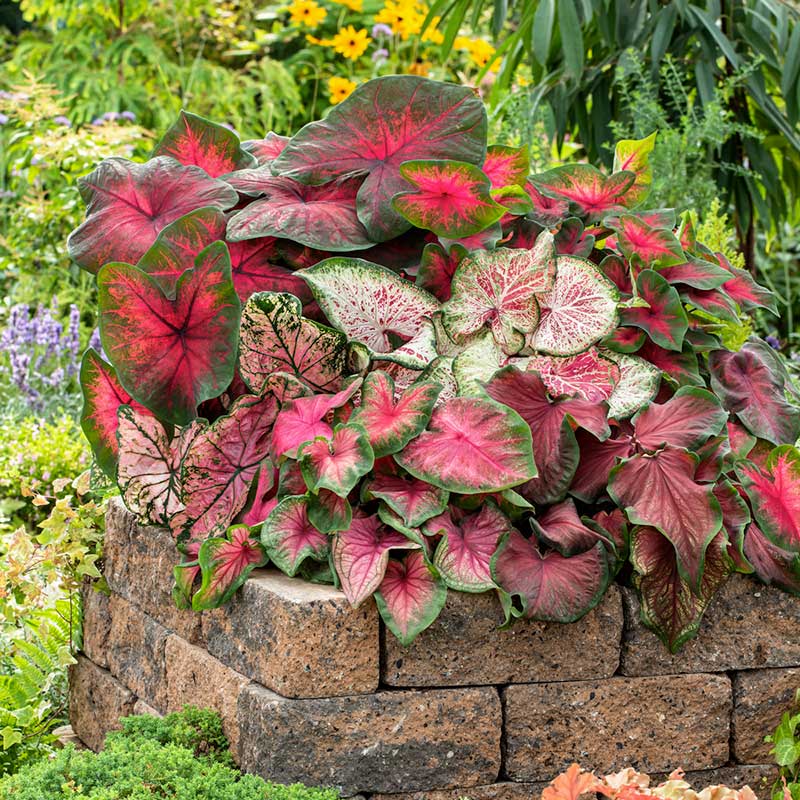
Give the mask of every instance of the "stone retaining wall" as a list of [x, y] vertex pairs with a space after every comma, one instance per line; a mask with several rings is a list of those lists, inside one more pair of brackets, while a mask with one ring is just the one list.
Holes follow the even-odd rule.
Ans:
[[375, 794], [382, 800], [410, 800], [424, 795], [430, 800], [523, 800], [574, 761], [604, 773], [630, 764], [655, 774], [683, 767], [697, 785], [720, 782], [755, 785], [772, 770], [764, 735], [772, 729], [800, 686], [800, 601], [741, 576], [731, 580], [709, 610], [700, 636], [673, 657], [639, 621], [636, 597], [614, 586], [599, 606], [579, 623], [567, 626], [529, 622], [500, 632], [501, 610], [493, 596], [451, 593], [440, 619], [406, 649], [384, 630], [372, 601], [354, 612], [340, 592], [262, 569], [253, 575], [229, 607], [200, 615], [175, 609], [171, 596], [171, 570], [176, 558], [168, 531], [138, 525], [120, 504], [113, 504], [106, 520], [105, 573], [112, 595], [86, 590], [83, 653], [72, 669], [70, 715], [75, 733], [94, 750], [123, 715], [176, 711], [188, 703], [214, 708], [220, 714], [240, 766], [274, 781], [336, 786], [346, 795]]

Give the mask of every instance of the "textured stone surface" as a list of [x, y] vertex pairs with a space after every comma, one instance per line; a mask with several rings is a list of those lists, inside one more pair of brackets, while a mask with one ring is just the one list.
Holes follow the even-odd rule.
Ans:
[[497, 630], [505, 618], [495, 593], [473, 594], [450, 592], [446, 605], [437, 621], [405, 649], [388, 631], [383, 638], [383, 681], [394, 686], [436, 686], [517, 683], [587, 679], [612, 676], [618, 666], [623, 621], [620, 591], [613, 585], [600, 605], [581, 620], [569, 626], [520, 620], [507, 630]]
[[783, 714], [792, 708], [794, 697], [800, 686], [800, 669], [770, 669], [736, 673], [733, 682], [734, 710], [732, 720], [732, 745], [735, 759], [742, 763], [768, 763], [771, 759], [770, 753], [771, 745], [762, 741], [766, 735], [773, 732]]
[[171, 595], [173, 584], [173, 568], [178, 562], [178, 554], [169, 531], [159, 527], [138, 525], [134, 516], [127, 511], [118, 497], [111, 501], [107, 514], [104, 547], [104, 574], [111, 590], [132, 602], [161, 624], [193, 643], [201, 642], [201, 615], [191, 611], [177, 609]]
[[776, 766], [767, 764], [765, 765], [738, 765], [721, 767], [717, 769], [687, 772], [685, 778], [698, 792], [707, 786], [722, 785], [735, 789], [740, 789], [746, 785], [755, 791], [758, 797], [766, 799], [771, 795], [768, 790], [776, 776]]
[[318, 697], [341, 696], [374, 691], [379, 683], [379, 628], [377, 611], [372, 599], [355, 611], [350, 607], [343, 594], [331, 587], [313, 584], [269, 570], [256, 570], [228, 606], [206, 614], [204, 618], [204, 636], [209, 652], [227, 665], [285, 697]]
[[589, 765], [596, 771], [606, 773], [632, 764], [645, 772], [668, 771], [678, 766], [695, 770], [723, 766], [729, 759], [729, 729], [731, 706], [731, 686], [728, 677], [702, 674], [630, 679], [614, 678], [600, 681], [568, 682], [509, 686], [504, 691], [506, 734], [506, 772], [512, 780], [533, 781], [548, 780], [574, 762]]
[[542, 790], [549, 784], [545, 782], [531, 783], [505, 781], [487, 785], [440, 790], [387, 794], [373, 794], [369, 800], [460, 800], [465, 797], [471, 800], [538, 800]]
[[623, 645], [621, 672], [627, 675], [645, 675], [699, 672], [718, 672], [730, 670], [796, 666], [800, 663], [800, 603], [797, 598], [771, 587], [766, 586], [745, 575], [734, 575], [712, 601], [702, 622], [699, 635], [687, 643], [678, 654], [671, 655], [653, 633], [640, 622], [638, 601], [632, 592], [624, 590], [626, 613], [626, 637]]
[[95, 590], [90, 581], [85, 581], [81, 589], [83, 621], [83, 651], [89, 659], [99, 666], [108, 668], [107, 654], [108, 640], [111, 622], [109, 606], [110, 598], [108, 594]]
[[171, 635], [166, 644], [167, 686], [167, 711], [180, 711], [184, 705], [190, 704], [212, 709], [220, 715], [224, 732], [228, 738], [235, 758], [238, 754], [239, 727], [237, 720], [237, 705], [240, 692], [249, 683], [248, 679], [226, 666], [202, 649], [188, 643], [180, 637]]
[[132, 710], [134, 715], [147, 715], [157, 717], [164, 716], [161, 712], [141, 699], [137, 699]]
[[100, 749], [107, 733], [120, 727], [118, 721], [120, 717], [132, 715], [136, 697], [112, 676], [110, 672], [97, 666], [82, 655], [78, 655], [76, 664], [71, 665], [69, 670], [70, 692], [69, 715], [73, 730], [88, 747], [96, 751]]
[[167, 629], [155, 621], [134, 605], [118, 595], [112, 595], [109, 605], [111, 621], [108, 637], [107, 658], [109, 671], [138, 697], [162, 711], [166, 706], [165, 646], [169, 633]]
[[289, 700], [251, 683], [240, 695], [239, 704], [241, 767], [280, 783], [302, 782], [309, 785], [337, 787], [342, 793], [421, 791], [453, 787], [468, 787], [495, 783], [500, 769], [501, 707], [497, 691], [492, 688], [472, 688], [425, 691], [396, 691], [327, 699]]

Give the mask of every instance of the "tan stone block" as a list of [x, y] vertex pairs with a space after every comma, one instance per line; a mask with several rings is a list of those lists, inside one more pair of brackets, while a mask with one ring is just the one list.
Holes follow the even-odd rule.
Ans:
[[89, 748], [96, 751], [100, 749], [108, 732], [120, 728], [119, 719], [132, 714], [136, 698], [131, 692], [114, 678], [109, 671], [99, 667], [82, 655], [78, 655], [76, 664], [71, 665], [69, 671], [70, 694], [69, 701], [69, 714], [70, 722], [75, 733]]
[[133, 709], [133, 714], [138, 716], [145, 715], [156, 717], [161, 717], [163, 716], [161, 712], [141, 699], [137, 699]]
[[728, 677], [701, 674], [648, 678], [614, 678], [598, 681], [568, 682], [509, 686], [504, 691], [505, 717], [506, 772], [513, 781], [549, 781], [575, 761], [600, 773], [607, 773], [631, 765], [645, 772], [669, 771], [677, 767], [696, 770], [720, 766], [728, 762], [731, 701], [731, 686]]
[[505, 618], [496, 593], [471, 594], [451, 591], [440, 617], [406, 648], [387, 630], [383, 638], [382, 679], [392, 686], [444, 686], [539, 682], [611, 677], [619, 665], [619, 648], [623, 624], [623, 616], [619, 589], [612, 585], [600, 605], [579, 621], [569, 625], [520, 620], [506, 630], [497, 630]]
[[371, 692], [377, 688], [379, 680], [379, 628], [377, 611], [372, 599], [356, 610], [352, 609], [342, 593], [329, 586], [318, 585], [271, 570], [255, 570], [228, 606], [204, 614], [204, 637], [209, 652], [225, 664], [285, 697], [326, 697]]
[[240, 694], [239, 705], [241, 768], [280, 783], [300, 782], [315, 786], [333, 786], [346, 795], [368, 792], [383, 793], [478, 786], [496, 783], [501, 765], [501, 705], [495, 688], [463, 688], [420, 691], [402, 690], [324, 699], [285, 699], [253, 683]]
[[522, 783], [506, 781], [483, 786], [463, 787], [453, 789], [387, 794], [373, 794], [369, 800], [460, 800], [465, 797], [471, 800], [539, 800], [542, 790], [549, 784], [545, 782], [531, 783]]
[[685, 778], [697, 792], [708, 786], [722, 785], [737, 790], [749, 785], [759, 798], [767, 799], [770, 795], [769, 788], [777, 776], [777, 768], [773, 765], [767, 764], [763, 765], [738, 765], [722, 767], [710, 770], [687, 772]]
[[83, 624], [83, 641], [82, 650], [90, 660], [101, 667], [108, 668], [107, 654], [108, 642], [111, 620], [109, 608], [110, 598], [108, 594], [95, 589], [91, 581], [85, 581], [81, 589]]

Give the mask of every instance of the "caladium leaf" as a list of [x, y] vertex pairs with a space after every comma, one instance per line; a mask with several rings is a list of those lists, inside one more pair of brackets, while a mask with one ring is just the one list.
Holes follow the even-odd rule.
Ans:
[[180, 563], [173, 568], [174, 585], [172, 591], [172, 597], [177, 608], [183, 610], [192, 609], [192, 597], [197, 578], [200, 574], [200, 568], [198, 560], [199, 552], [202, 542], [198, 540], [191, 540], [183, 545], [182, 549], [184, 556]]
[[482, 396], [484, 385], [505, 363], [507, 359], [489, 330], [476, 336], [453, 361], [452, 368], [457, 385], [459, 396]]
[[777, 547], [765, 537], [756, 524], [752, 523], [748, 528], [745, 536], [743, 548], [744, 554], [752, 565], [758, 578], [768, 585], [774, 584], [785, 591], [800, 595], [800, 554]]
[[579, 218], [572, 217], [563, 221], [558, 232], [555, 237], [556, 250], [559, 255], [573, 255], [579, 257], [588, 257], [594, 248], [595, 237], [585, 232], [583, 224]]
[[686, 385], [705, 386], [705, 381], [700, 374], [696, 350], [687, 337], [681, 352], [664, 349], [648, 339], [636, 352], [637, 356], [655, 366], [664, 373], [664, 377], [681, 386]]
[[437, 332], [434, 323], [431, 319], [426, 318], [422, 322], [420, 329], [414, 338], [396, 348], [389, 353], [383, 353], [373, 354], [373, 361], [378, 362], [388, 362], [415, 369], [424, 369], [439, 355], [437, 348]]
[[468, 252], [463, 246], [456, 244], [450, 247], [447, 251], [438, 244], [430, 243], [425, 246], [416, 278], [416, 284], [429, 292], [442, 302], [446, 302], [451, 297], [451, 284], [452, 278], [457, 268]]
[[322, 533], [333, 533], [348, 529], [352, 521], [352, 508], [347, 498], [343, 498], [325, 489], [321, 489], [316, 495], [307, 495], [307, 507], [308, 517], [312, 524]]
[[104, 160], [92, 173], [78, 181], [80, 193], [87, 206], [86, 220], [69, 235], [68, 244], [70, 257], [90, 272], [97, 273], [103, 265], [111, 261], [136, 263], [152, 245], [161, 229], [194, 209], [210, 206], [225, 210], [233, 206], [238, 200], [236, 192], [224, 182], [210, 177], [199, 167], [181, 165], [170, 157], [157, 157], [141, 165], [118, 157]]
[[620, 378], [620, 369], [616, 364], [600, 354], [596, 348], [591, 347], [586, 351], [572, 357], [535, 356], [529, 359], [527, 369], [538, 372], [551, 396], [556, 397], [563, 395], [576, 395], [597, 403], [608, 400]]
[[637, 178], [633, 172], [623, 171], [607, 176], [591, 165], [585, 164], [572, 164], [558, 167], [538, 175], [532, 176], [530, 180], [539, 192], [553, 198], [569, 201], [577, 215], [591, 219], [597, 219], [609, 213], [622, 210], [625, 204], [624, 197]]
[[122, 384], [136, 400], [165, 420], [177, 424], [185, 424], [195, 417], [198, 404], [221, 394], [233, 379], [236, 360], [240, 305], [231, 280], [230, 260], [224, 243], [219, 242], [209, 246], [198, 255], [194, 269], [183, 274], [176, 284], [174, 300], [166, 297], [153, 279], [139, 269], [126, 264], [108, 264], [98, 276], [101, 340]]
[[636, 176], [633, 184], [629, 187], [624, 196], [625, 206], [632, 207], [642, 202], [650, 192], [652, 181], [652, 172], [648, 156], [654, 150], [656, 135], [656, 131], [646, 137], [638, 140], [621, 140], [616, 143], [613, 169], [614, 173], [622, 171], [633, 172]]
[[382, 457], [402, 450], [409, 442], [423, 431], [427, 424], [441, 388], [438, 384], [430, 382], [416, 383], [397, 396], [392, 378], [383, 371], [374, 371], [367, 376], [362, 388], [361, 404], [352, 415], [351, 421], [364, 427], [376, 458]]
[[492, 560], [492, 574], [496, 583], [507, 592], [520, 598], [524, 616], [537, 620], [565, 623], [579, 619], [598, 604], [607, 588], [611, 575], [606, 553], [601, 543], [581, 554], [567, 558], [554, 551], [542, 556], [533, 542], [514, 530], [503, 538]]
[[682, 263], [660, 268], [657, 272], [670, 284], [679, 284], [703, 290], [717, 289], [730, 279], [730, 273], [723, 268], [704, 259], [693, 259]]
[[275, 372], [285, 372], [296, 376], [314, 390], [322, 392], [339, 389], [346, 364], [347, 337], [341, 332], [302, 317], [300, 300], [290, 294], [258, 293], [249, 299], [242, 312], [239, 366], [242, 377], [253, 392], [261, 392], [267, 379]]
[[317, 530], [310, 520], [308, 514], [308, 498], [304, 496], [290, 496], [282, 499], [271, 512], [261, 528], [261, 541], [269, 558], [281, 571], [290, 576], [294, 576], [306, 558], [311, 558], [317, 561], [326, 561], [330, 550], [329, 538]]
[[290, 293], [297, 297], [305, 305], [312, 301], [312, 295], [304, 281], [294, 271], [273, 262], [277, 256], [277, 240], [267, 237], [260, 239], [228, 243], [231, 261], [233, 280], [237, 293], [244, 304], [252, 294], [265, 291]]
[[327, 489], [341, 497], [346, 497], [361, 477], [369, 472], [374, 462], [374, 455], [366, 431], [360, 426], [349, 423], [335, 426], [330, 437], [320, 437], [301, 446], [299, 456], [302, 474], [310, 491], [315, 494], [321, 489]]
[[718, 480], [713, 489], [715, 496], [720, 504], [723, 516], [723, 528], [727, 535], [728, 547], [728, 553], [737, 572], [752, 573], [754, 568], [746, 561], [743, 550], [745, 531], [751, 522], [752, 517], [748, 506], [739, 490], [729, 480]]
[[485, 160], [481, 168], [490, 180], [494, 189], [515, 185], [522, 187], [525, 186], [530, 168], [530, 159], [529, 152], [527, 147], [516, 148], [499, 145], [493, 145], [488, 147]]
[[620, 326], [613, 331], [600, 342], [601, 347], [620, 353], [628, 354], [638, 352], [647, 338], [644, 331], [633, 327], [628, 327]]
[[686, 256], [676, 236], [669, 230], [649, 225], [638, 216], [621, 215], [615, 226], [617, 244], [622, 253], [631, 261], [635, 256], [646, 268], [661, 267], [684, 263]]
[[405, 161], [400, 167], [400, 174], [409, 183], [415, 187], [415, 191], [403, 191], [393, 197], [392, 206], [399, 214], [418, 228], [429, 230], [440, 236], [455, 239], [474, 235], [493, 225], [505, 214], [505, 208], [493, 200], [490, 193], [491, 185], [489, 178], [477, 167], [466, 162], [438, 160]]
[[391, 203], [393, 195], [408, 188], [399, 171], [403, 162], [420, 159], [454, 159], [476, 165], [483, 163], [486, 151], [487, 118], [483, 103], [470, 89], [407, 75], [381, 77], [361, 85], [344, 101], [334, 107], [325, 119], [305, 126], [291, 141], [272, 165], [274, 172], [309, 184], [322, 184], [340, 176], [367, 174], [358, 194], [358, 215], [373, 241], [386, 241], [408, 229], [409, 223], [393, 209]]
[[579, 516], [573, 500], [569, 498], [559, 504], [551, 506], [544, 514], [531, 518], [531, 523], [537, 539], [558, 551], [562, 556], [571, 556], [586, 552], [595, 547], [599, 540], [607, 546], [609, 550], [613, 550], [614, 544], [584, 523]]
[[747, 312], [753, 311], [757, 308], [765, 308], [777, 316], [778, 312], [777, 303], [774, 293], [759, 285], [747, 270], [734, 267], [723, 254], [717, 252], [716, 257], [721, 268], [725, 270], [731, 277], [723, 283], [722, 287], [726, 294]]
[[442, 580], [435, 576], [427, 564], [422, 551], [411, 551], [402, 561], [393, 559], [388, 562], [383, 579], [375, 596], [377, 608], [388, 629], [395, 635], [403, 646], [408, 646], [418, 634], [430, 626], [438, 616], [446, 602], [447, 589]]
[[178, 119], [167, 131], [152, 153], [152, 157], [169, 156], [184, 165], [194, 165], [201, 168], [213, 179], [230, 172], [255, 166], [257, 162], [255, 156], [241, 148], [239, 138], [230, 130], [194, 114], [182, 110]]
[[726, 292], [720, 289], [706, 290], [695, 289], [690, 287], [681, 287], [680, 295], [682, 300], [691, 307], [698, 309], [716, 318], [737, 325], [741, 324], [740, 313], [737, 305]]
[[658, 272], [647, 269], [638, 274], [637, 283], [639, 296], [647, 303], [648, 307], [640, 306], [623, 309], [620, 320], [622, 324], [638, 327], [645, 331], [654, 343], [668, 350], [681, 351], [685, 334], [688, 328], [688, 319], [678, 292]]
[[236, 521], [254, 527], [263, 523], [278, 502], [276, 495], [277, 491], [277, 481], [279, 473], [269, 461], [265, 461], [260, 468], [253, 488], [250, 493], [252, 497], [245, 510]]
[[393, 351], [397, 343], [408, 341], [418, 334], [425, 318], [430, 317], [439, 309], [439, 301], [429, 293], [385, 268], [359, 259], [331, 258], [303, 272], [302, 277], [309, 284], [316, 300], [330, 322], [350, 338], [362, 343], [378, 354]]
[[226, 537], [213, 537], [205, 540], [200, 548], [198, 558], [202, 573], [201, 587], [193, 597], [192, 606], [195, 611], [214, 608], [224, 605], [244, 582], [255, 567], [263, 566], [268, 560], [262, 545], [253, 538], [249, 527], [245, 525], [237, 525], [228, 529]]
[[600, 443], [587, 432], [578, 430], [576, 437], [580, 451], [580, 460], [569, 488], [570, 493], [580, 500], [589, 503], [594, 501], [606, 488], [612, 470], [620, 459], [628, 458], [633, 452], [632, 432], [615, 429], [614, 434]]
[[433, 486], [423, 481], [399, 475], [378, 474], [366, 484], [365, 491], [368, 497], [380, 499], [401, 517], [406, 526], [410, 528], [418, 528], [427, 520], [442, 513], [446, 507], [450, 494], [441, 488]]
[[643, 359], [636, 356], [617, 353], [610, 351], [602, 351], [604, 356], [615, 362], [620, 370], [620, 377], [609, 399], [609, 418], [622, 419], [630, 416], [653, 398], [657, 393], [661, 378], [661, 371]]
[[254, 155], [260, 166], [269, 163], [278, 157], [290, 140], [290, 137], [280, 135], [270, 130], [263, 139], [247, 140], [241, 143], [242, 149]]
[[501, 491], [523, 483], [536, 475], [536, 468], [533, 459], [530, 428], [516, 412], [492, 401], [479, 398], [453, 398], [434, 409], [428, 428], [393, 457], [397, 463], [415, 477], [447, 490], [467, 494]]
[[572, 355], [581, 352], [605, 336], [616, 327], [618, 319], [617, 312], [619, 293], [616, 287], [591, 262], [571, 256], [558, 256], [556, 278], [551, 289], [537, 295], [540, 314], [539, 324], [528, 339], [528, 344], [533, 350], [553, 355]]
[[612, 253], [604, 258], [599, 265], [600, 271], [610, 280], [616, 285], [622, 295], [627, 297], [632, 294], [633, 290], [632, 277], [632, 268], [622, 256], [616, 253]]

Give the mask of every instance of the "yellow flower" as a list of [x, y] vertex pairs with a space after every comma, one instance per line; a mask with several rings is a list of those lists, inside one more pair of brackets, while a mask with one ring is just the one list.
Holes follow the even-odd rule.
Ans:
[[332, 0], [333, 2], [344, 6], [350, 10], [356, 12], [363, 12], [363, 0]]
[[464, 36], [459, 36], [454, 39], [453, 45], [455, 49], [460, 50], [471, 50], [472, 46], [472, 40]]
[[425, 13], [419, 12], [417, 0], [386, 0], [385, 5], [375, 17], [375, 22], [389, 25], [395, 33], [400, 35], [402, 39], [407, 40], [411, 35], [418, 34], [421, 30], [422, 24], [425, 18]]
[[422, 39], [423, 42], [429, 42], [437, 45], [443, 43], [444, 39], [444, 35], [437, 29], [441, 18], [437, 16], [432, 19], [430, 24], [423, 34]]
[[469, 50], [470, 58], [478, 67], [483, 67], [493, 59], [495, 52], [495, 48], [483, 40], [478, 39], [472, 41]]
[[351, 60], [355, 60], [364, 53], [368, 45], [371, 40], [368, 36], [366, 29], [361, 29], [357, 31], [351, 24], [337, 31], [339, 32], [332, 38], [332, 46], [336, 52]]
[[310, 34], [306, 34], [305, 38], [308, 43], [315, 45], [328, 46], [332, 46], [332, 39], [321, 39]]
[[347, 98], [355, 89], [357, 84], [345, 78], [335, 76], [328, 79], [328, 87], [331, 104], [335, 105]]
[[326, 10], [320, 6], [315, 0], [294, 0], [288, 9], [290, 13], [290, 21], [295, 24], [300, 24], [312, 28], [321, 23], [325, 18], [327, 14]]
[[428, 75], [432, 66], [431, 62], [420, 60], [422, 59], [417, 59], [417, 61], [411, 64], [408, 68], [407, 72], [410, 74], [424, 77]]

